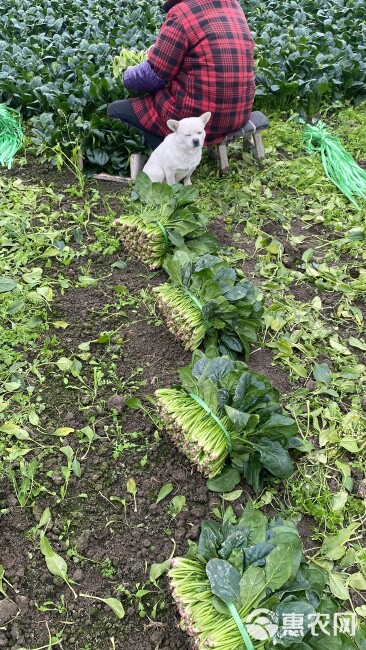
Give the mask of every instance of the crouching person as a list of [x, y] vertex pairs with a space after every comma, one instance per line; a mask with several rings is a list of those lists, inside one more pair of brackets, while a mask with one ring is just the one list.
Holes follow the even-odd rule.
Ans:
[[124, 82], [127, 89], [136, 93], [144, 93], [143, 96], [112, 102], [108, 108], [108, 118], [120, 120], [131, 127], [137, 127], [143, 134], [148, 145], [154, 151], [170, 131], [166, 121], [200, 116], [208, 111], [212, 115], [206, 127], [205, 145], [209, 146], [221, 142], [227, 134], [241, 127], [249, 119], [255, 94], [253, 48], [254, 44], [244, 13], [237, 0], [167, 0], [162, 7], [167, 16], [154, 45], [149, 49], [147, 60], [125, 71]]

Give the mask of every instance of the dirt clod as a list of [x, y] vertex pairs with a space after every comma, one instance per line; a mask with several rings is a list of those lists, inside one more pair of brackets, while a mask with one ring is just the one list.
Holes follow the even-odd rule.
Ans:
[[115, 409], [118, 413], [122, 413], [125, 410], [126, 402], [125, 398], [123, 396], [115, 394], [110, 397], [107, 401], [108, 407], [112, 409]]
[[17, 615], [18, 611], [18, 607], [16, 603], [10, 601], [10, 600], [5, 599], [0, 602], [0, 625], [3, 625], [7, 623]]

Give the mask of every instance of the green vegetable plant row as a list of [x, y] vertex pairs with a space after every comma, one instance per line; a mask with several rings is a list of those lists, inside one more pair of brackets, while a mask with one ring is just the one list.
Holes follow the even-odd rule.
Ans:
[[310, 117], [321, 107], [331, 103], [347, 99], [357, 104], [366, 98], [366, 32], [364, 28], [364, 0], [352, 0], [345, 2], [333, 2], [329, 0], [304, 0], [300, 3], [288, 0], [279, 3], [274, 0], [267, 0], [265, 4], [258, 0], [249, 3], [245, 0], [240, 0], [245, 12], [256, 44], [255, 54], [257, 95], [258, 107], [276, 107], [284, 110], [302, 108]]
[[121, 73], [114, 77], [112, 63], [116, 69], [115, 57], [119, 55], [118, 69], [123, 64], [122, 48], [134, 49], [136, 56], [154, 42], [159, 27], [163, 19], [160, 0], [142, 0], [117, 4], [110, 0], [104, 0], [102, 10], [98, 1], [77, 0], [71, 3], [67, 0], [55, 3], [51, 0], [46, 0], [36, 5], [28, 0], [4, 0], [1, 4], [0, 26], [2, 36], [0, 40], [0, 56], [2, 63], [0, 74], [0, 102], [8, 103], [26, 119], [31, 118], [32, 136], [38, 151], [48, 158], [54, 159], [53, 149], [58, 143], [69, 157], [76, 144], [82, 149], [86, 168], [90, 173], [101, 170], [116, 174], [127, 171], [131, 152], [145, 150], [144, 139], [136, 129], [131, 131], [117, 121], [113, 124], [106, 116], [107, 105], [111, 102], [128, 96]]
[[[171, 280], [155, 290], [169, 328], [187, 344], [196, 347], [206, 338], [205, 353], [196, 350], [190, 365], [180, 370], [181, 386], [156, 391], [156, 403], [161, 420], [174, 443], [208, 478], [207, 487], [213, 491], [230, 492], [242, 477], [258, 494], [269, 475], [281, 480], [291, 476], [293, 468], [289, 450], [306, 451], [294, 420], [286, 415], [279, 402], [280, 395], [265, 376], [249, 371], [245, 363], [228, 357], [249, 352], [249, 343], [241, 349], [228, 345], [220, 328], [214, 329], [216, 311], [205, 310], [211, 300], [221, 307], [221, 300], [236, 291], [233, 307], [240, 304], [242, 287], [246, 281], [218, 257], [206, 253], [200, 256], [188, 251], [184, 238], [173, 254], [165, 257], [162, 263]], [[182, 628], [194, 639], [194, 647], [201, 650], [210, 647], [220, 650], [272, 650], [291, 647], [295, 650], [342, 650], [363, 650], [364, 630], [359, 629], [355, 637], [340, 633], [332, 637], [332, 646], [327, 646], [329, 633], [319, 623], [337, 613], [339, 606], [325, 594], [327, 575], [305, 561], [299, 535], [292, 522], [270, 521], [248, 504], [240, 520], [234, 522], [231, 511], [221, 526], [216, 522], [204, 522], [198, 546], [192, 544], [186, 558], [175, 558], [170, 574], [173, 596], [179, 608]], [[251, 616], [258, 608], [266, 612], [265, 636], [250, 624]], [[156, 190], [153, 183], [148, 192], [160, 192], [161, 209], [167, 199], [163, 193], [175, 191], [164, 186]], [[221, 327], [225, 325], [232, 314], [230, 303], [220, 313]], [[287, 621], [300, 619], [303, 625], [293, 630]], [[237, 322], [242, 324], [248, 313], [239, 309]], [[262, 306], [257, 293], [255, 297], [260, 315]], [[158, 205], [152, 201], [155, 219]]]
[[[1, 4], [0, 27], [0, 55], [2, 63], [0, 74], [0, 102], [8, 103], [26, 119], [31, 117], [34, 142], [44, 155], [53, 158], [52, 148], [59, 144], [69, 157], [76, 143], [82, 148], [87, 168], [92, 172], [102, 170], [117, 174], [127, 172], [131, 152], [145, 150], [145, 145], [137, 130], [123, 132], [122, 124], [112, 128], [105, 114], [109, 102], [129, 96], [123, 85], [123, 69], [143, 59], [148, 47], [154, 42], [164, 16], [161, 10], [161, 0], [141, 0], [137, 3], [130, 0], [117, 4], [111, 0], [104, 0], [102, 11], [97, 0], [58, 1], [44, 0], [36, 5], [28, 0], [3, 0]], [[256, 64], [257, 108], [302, 108], [310, 115], [327, 103], [346, 99], [358, 104], [366, 95], [366, 35], [364, 27], [364, 0], [352, 0], [346, 3], [327, 0], [305, 0], [301, 4], [288, 0], [280, 3], [270, 0], [264, 5], [258, 0], [249, 3], [241, 0], [256, 44], [255, 57]]]
[[[181, 387], [157, 390], [156, 397], [161, 419], [174, 442], [211, 481], [208, 486], [215, 491], [228, 491], [243, 477], [257, 492], [261, 489], [266, 471], [278, 478], [286, 478], [292, 473], [292, 465], [288, 449], [302, 447], [295, 422], [284, 413], [279, 401], [279, 393], [265, 376], [249, 371], [244, 361], [231, 361], [230, 357], [247, 357], [260, 325], [263, 308], [259, 290], [236, 269], [220, 258], [207, 252], [207, 246], [219, 243], [208, 234], [190, 239], [205, 224], [196, 213], [194, 204], [195, 190], [178, 185], [170, 187], [166, 184], [152, 183], [145, 173], [140, 173], [131, 197], [135, 200], [130, 209], [137, 211], [118, 219], [116, 223], [125, 246], [152, 269], [162, 264], [171, 281], [155, 288], [154, 292], [158, 297], [158, 305], [168, 327], [184, 344], [186, 348], [194, 350], [205, 340], [206, 354], [197, 351], [188, 367], [181, 369]], [[175, 246], [174, 254], [166, 255], [168, 245]], [[224, 469], [227, 459], [231, 464]]]
[[[144, 174], [139, 175], [133, 195], [140, 214], [131, 214], [118, 220], [124, 245], [152, 267], [162, 265], [170, 277], [170, 282], [155, 289], [159, 306], [168, 326], [188, 347], [195, 348], [206, 338], [206, 353], [196, 350], [190, 365], [180, 370], [181, 386], [156, 390], [156, 404], [162, 423], [173, 441], [208, 479], [207, 485], [212, 491], [231, 492], [242, 476], [258, 494], [269, 474], [278, 479], [286, 479], [294, 472], [289, 450], [305, 451], [295, 421], [286, 415], [279, 402], [280, 394], [265, 376], [250, 371], [245, 363], [228, 357], [249, 354], [249, 340], [255, 340], [263, 310], [258, 290], [222, 259], [206, 252], [201, 256], [189, 249], [186, 231], [187, 209], [194, 207], [191, 189], [149, 183]], [[185, 558], [178, 558], [170, 572], [174, 595], [182, 618], [182, 626], [195, 640], [195, 648], [216, 647], [221, 650], [236, 650], [245, 646], [246, 650], [293, 646], [306, 637], [311, 637], [325, 584], [322, 572], [304, 563], [300, 539], [292, 524], [272, 521], [272, 527], [279, 525], [275, 535], [260, 512], [261, 537], [250, 539], [250, 529], [244, 524], [245, 515], [252, 512], [249, 505], [237, 526], [227, 520], [222, 530], [216, 521], [203, 524], [199, 546]], [[268, 644], [252, 642], [243, 622], [258, 606], [268, 611], [271, 639]], [[285, 619], [292, 615], [302, 616], [305, 622], [300, 639], [298, 634], [289, 639]], [[175, 246], [175, 251], [167, 256], [167, 232], [174, 233], [169, 243]], [[148, 232], [154, 222], [162, 234], [159, 240], [154, 232]], [[182, 217], [171, 224], [172, 215]], [[244, 330], [250, 324], [252, 336]], [[322, 647], [309, 645], [310, 650]]]

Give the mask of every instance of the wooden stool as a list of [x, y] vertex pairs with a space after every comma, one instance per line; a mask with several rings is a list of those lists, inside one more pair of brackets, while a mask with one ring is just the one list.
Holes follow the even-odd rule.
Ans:
[[261, 135], [261, 131], [269, 127], [269, 121], [261, 111], [253, 111], [247, 123], [239, 129], [227, 135], [222, 142], [208, 148], [208, 154], [218, 160], [219, 168], [221, 174], [227, 173], [230, 168], [227, 151], [227, 144], [232, 141], [242, 138], [243, 142], [243, 149], [247, 149], [249, 146], [254, 148], [259, 164], [265, 156], [265, 153]]

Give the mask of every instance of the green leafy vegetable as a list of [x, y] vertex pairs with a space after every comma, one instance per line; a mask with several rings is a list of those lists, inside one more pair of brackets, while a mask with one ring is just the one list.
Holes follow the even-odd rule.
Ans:
[[67, 565], [64, 559], [53, 550], [46, 535], [41, 531], [40, 542], [40, 549], [45, 558], [46, 564], [49, 571], [52, 575], [59, 577], [64, 581], [73, 593], [75, 598], [77, 598], [77, 595], [71, 584], [72, 581], [68, 578], [67, 571]]
[[227, 561], [218, 559], [210, 559], [206, 566], [206, 573], [209, 579], [212, 593], [222, 599], [225, 603], [239, 600], [240, 594], [240, 585], [241, 575], [238, 570]]
[[158, 305], [168, 328], [184, 345], [186, 349], [195, 350], [208, 333], [211, 342], [217, 345], [219, 353], [235, 356], [239, 353], [249, 356], [250, 343], [255, 342], [257, 333], [260, 326], [263, 309], [259, 290], [238, 271], [219, 258], [207, 253], [198, 257], [186, 254], [179, 249], [173, 256], [168, 256], [164, 264], [164, 268], [170, 276], [170, 282], [159, 286], [154, 289], [158, 299]]
[[157, 580], [164, 574], [168, 571], [170, 563], [170, 560], [167, 560], [161, 563], [153, 563], [151, 566], [149, 574], [149, 578], [151, 582], [156, 583]]
[[[3, 102], [18, 110], [23, 118], [32, 118], [33, 136], [41, 154], [53, 159], [52, 147], [59, 143], [68, 155], [77, 144], [81, 144], [86, 165], [90, 171], [103, 170], [112, 173], [127, 172], [130, 152], [147, 149], [138, 131], [104, 117], [107, 103], [128, 96], [120, 72], [143, 59], [147, 49], [154, 41], [163, 19], [160, 0], [125, 1], [119, 4], [106, 0], [101, 11], [96, 11], [93, 5], [87, 2], [72, 3], [68, 0], [60, 0], [56, 5], [49, 0], [35, 7], [27, 4], [14, 5], [14, 0], [3, 0], [1, 4], [2, 62], [3, 73], [0, 79], [0, 93]], [[352, 0], [352, 5], [328, 0], [304, 0], [300, 6], [290, 0], [279, 2], [268, 0], [265, 12], [259, 0], [249, 3], [241, 0], [256, 44], [256, 108], [277, 107], [282, 110], [301, 108], [311, 116], [322, 106], [345, 99], [358, 104], [366, 97], [365, 33], [362, 27], [364, 18], [364, 0]]]
[[[196, 352], [190, 365], [180, 370], [182, 388], [160, 389], [155, 392], [160, 416], [172, 440], [209, 479], [208, 486], [215, 491], [230, 492], [238, 482], [241, 474], [256, 491], [262, 488], [265, 471], [279, 478], [287, 478], [293, 471], [288, 448], [301, 446], [294, 420], [285, 414], [279, 402], [279, 393], [265, 376], [249, 371], [245, 363], [222, 357], [209, 358], [202, 353]], [[223, 467], [228, 459], [233, 467]]]
[[169, 505], [169, 512], [172, 519], [175, 519], [181, 511], [182, 511], [186, 504], [186, 497], [182, 495], [178, 495], [174, 497], [173, 498]]
[[[324, 593], [325, 575], [318, 569], [308, 564], [304, 558], [302, 545], [297, 528], [291, 521], [284, 521], [278, 518], [268, 519], [249, 501], [241, 517], [233, 520], [232, 510], [228, 518], [225, 513], [222, 524], [212, 521], [203, 522], [198, 545], [191, 544], [190, 549], [186, 556], [173, 559], [169, 574], [173, 596], [178, 606], [181, 617], [181, 627], [194, 637], [194, 647], [200, 650], [210, 647], [232, 650], [251, 648], [255, 649], [272, 648], [300, 650], [327, 648], [324, 644], [313, 646], [314, 639], [323, 641], [322, 632], [316, 620], [317, 613], [337, 611], [337, 605]], [[247, 624], [247, 618], [258, 609], [264, 610], [271, 632], [271, 639], [265, 644], [255, 636], [250, 636], [251, 626]], [[354, 639], [344, 634], [339, 649], [356, 650]], [[304, 626], [289, 625], [289, 621], [301, 618]], [[264, 523], [259, 534], [258, 520]], [[229, 549], [235, 547], [237, 552], [229, 554]]]
[[120, 76], [123, 78], [123, 74], [128, 67], [137, 65], [142, 62], [146, 59], [147, 53], [145, 50], [139, 51], [123, 47], [118, 55], [113, 58], [112, 65], [113, 76], [116, 78]]
[[149, 266], [153, 270], [161, 267], [168, 253], [175, 247], [188, 252], [192, 251], [200, 253], [209, 251], [213, 252], [218, 250], [219, 244], [214, 236], [206, 232], [207, 216], [199, 213], [195, 201], [198, 192], [189, 186], [177, 185], [172, 187], [165, 184], [153, 183], [145, 173], [141, 172], [138, 177], [132, 194], [133, 199], [128, 209], [128, 213], [114, 221], [124, 246], [138, 259]]
[[158, 496], [156, 500], [156, 505], [172, 492], [173, 488], [173, 484], [171, 483], [166, 483], [160, 490]]
[[114, 598], [103, 598], [93, 595], [84, 594], [80, 593], [80, 597], [88, 598], [99, 601], [107, 605], [114, 612], [116, 616], [120, 619], [124, 618], [125, 614], [124, 608], [122, 604], [118, 599]]
[[132, 495], [134, 502], [134, 511], [137, 512], [137, 504], [136, 499], [137, 489], [135, 480], [133, 478], [129, 478], [126, 485], [127, 492]]

